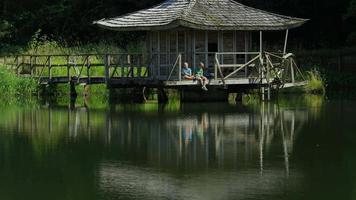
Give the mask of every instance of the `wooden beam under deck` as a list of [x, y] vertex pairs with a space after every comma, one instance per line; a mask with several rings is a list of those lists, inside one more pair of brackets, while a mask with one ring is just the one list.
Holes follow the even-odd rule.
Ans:
[[[248, 84], [257, 85], [262, 85], [267, 84], [267, 81], [265, 80], [261, 83], [259, 79], [255, 78], [238, 78], [234, 79], [229, 79], [225, 80], [224, 79], [225, 85], [222, 80], [210, 80], [208, 86], [215, 86], [234, 85], [250, 85]], [[182, 81], [167, 81], [163, 82], [166, 87], [185, 86], [189, 86], [200, 85], [199, 81], [184, 80]]]

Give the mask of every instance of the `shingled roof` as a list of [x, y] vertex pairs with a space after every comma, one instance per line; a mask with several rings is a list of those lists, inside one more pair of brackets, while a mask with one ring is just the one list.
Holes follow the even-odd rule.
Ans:
[[297, 18], [275, 14], [246, 6], [232, 0], [169, 0], [148, 9], [138, 11], [124, 15], [123, 16], [96, 21], [93, 23], [104, 28], [119, 31], [157, 30], [163, 30], [175, 28], [181, 26], [195, 29], [206, 30], [282, 30], [294, 28], [300, 26], [306, 22], [306, 19]]

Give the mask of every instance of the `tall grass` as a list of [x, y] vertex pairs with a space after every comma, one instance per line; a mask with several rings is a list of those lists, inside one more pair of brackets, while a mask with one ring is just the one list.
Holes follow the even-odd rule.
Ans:
[[22, 53], [27, 54], [87, 54], [100, 54], [111, 53], [111, 54], [127, 52], [131, 53], [136, 52], [142, 52], [145, 45], [140, 42], [128, 43], [125, 48], [125, 49], [121, 47], [113, 42], [107, 41], [101, 41], [93, 43], [88, 43], [84, 44], [79, 42], [80, 43], [73, 43], [69, 44], [65, 42], [61, 42], [53, 40], [48, 39], [46, 35], [41, 35], [40, 30], [34, 34], [31, 40], [23, 51]]
[[306, 93], [315, 94], [325, 94], [326, 89], [326, 85], [324, 80], [319, 71], [315, 69], [311, 69], [313, 70], [307, 72], [307, 76], [308, 84], [304, 86], [304, 89]]
[[4, 66], [0, 64], [0, 99], [8, 98], [23, 97], [29, 97], [33, 95], [33, 94], [37, 92], [37, 82], [33, 79], [29, 78], [17, 77], [16, 74], [9, 70]]

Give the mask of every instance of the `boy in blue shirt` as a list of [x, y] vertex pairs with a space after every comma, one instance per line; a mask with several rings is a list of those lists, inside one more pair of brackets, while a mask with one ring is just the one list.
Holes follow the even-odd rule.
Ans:
[[189, 80], [195, 80], [195, 77], [193, 76], [191, 68], [189, 68], [189, 64], [186, 62], [185, 62], [182, 69], [182, 75], [184, 79]]

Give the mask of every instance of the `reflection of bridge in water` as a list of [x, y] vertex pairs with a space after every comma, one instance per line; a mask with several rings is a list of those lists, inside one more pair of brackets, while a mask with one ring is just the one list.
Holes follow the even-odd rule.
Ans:
[[[293, 144], [298, 132], [302, 127], [308, 116], [307, 111], [284, 109], [275, 104], [262, 104], [258, 111], [240, 110], [233, 106], [227, 113], [211, 112], [194, 112], [194, 106], [184, 106], [184, 111], [180, 113], [148, 113], [128, 112], [122, 113], [109, 110], [89, 110], [85, 108], [70, 109], [52, 108], [45, 108], [19, 112], [16, 117], [17, 132], [33, 135], [47, 133], [41, 137], [55, 137], [60, 138], [67, 137], [71, 139], [86, 138], [91, 141], [103, 143], [117, 152], [117, 155], [127, 155], [122, 158], [129, 160], [138, 160], [157, 167], [168, 167], [188, 169], [193, 167], [214, 168], [233, 168], [255, 164], [258, 159], [261, 174], [264, 170], [264, 163], [269, 151], [276, 151], [281, 152], [287, 175], [289, 171], [289, 156], [293, 150]], [[193, 110], [190, 115], [186, 110]]]

